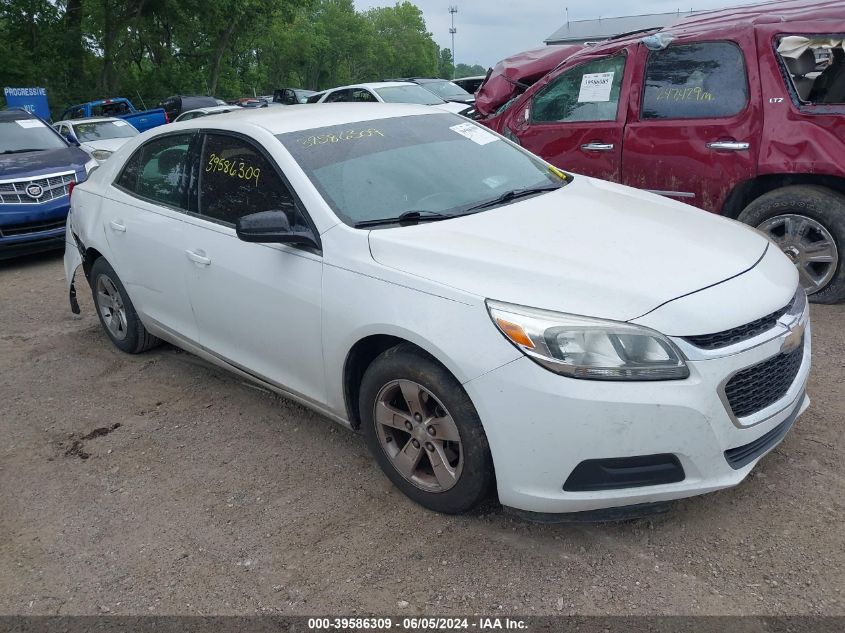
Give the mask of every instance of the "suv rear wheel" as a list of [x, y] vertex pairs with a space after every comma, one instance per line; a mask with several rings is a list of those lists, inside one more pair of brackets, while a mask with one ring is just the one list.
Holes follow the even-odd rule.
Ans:
[[493, 479], [493, 467], [487, 439], [474, 406], [458, 381], [442, 366], [413, 346], [403, 344], [388, 350], [374, 360], [364, 374], [359, 399], [363, 433], [371, 452], [388, 478], [408, 497], [431, 510], [447, 513], [462, 513], [474, 507], [487, 498]]
[[812, 185], [797, 185], [774, 190], [756, 199], [743, 210], [738, 219], [766, 233], [793, 262], [798, 270], [800, 282], [807, 292], [811, 301], [818, 303], [835, 303], [845, 299], [845, 196], [828, 188]]

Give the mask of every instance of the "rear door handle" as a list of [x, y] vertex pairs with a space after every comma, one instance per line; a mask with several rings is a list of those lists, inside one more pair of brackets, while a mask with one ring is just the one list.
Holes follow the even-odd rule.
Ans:
[[210, 265], [211, 259], [205, 256], [204, 251], [195, 251], [187, 250], [186, 254], [189, 260], [201, 265], [206, 266]]
[[117, 232], [125, 232], [126, 230], [126, 226], [117, 221], [112, 220], [108, 223], [112, 229]]
[[730, 141], [719, 141], [706, 143], [706, 147], [709, 149], [725, 151], [744, 151], [750, 148], [750, 142]]
[[583, 151], [611, 151], [615, 148], [614, 144], [595, 142], [584, 144], [580, 146]]

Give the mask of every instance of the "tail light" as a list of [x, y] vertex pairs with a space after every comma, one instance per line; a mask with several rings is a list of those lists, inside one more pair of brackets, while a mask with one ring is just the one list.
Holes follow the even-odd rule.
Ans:
[[76, 184], [76, 182], [71, 180], [68, 184], [67, 189], [69, 199], [71, 195]]
[[165, 110], [164, 114], [165, 122], [166, 124], [170, 122], [170, 119], [168, 114]]

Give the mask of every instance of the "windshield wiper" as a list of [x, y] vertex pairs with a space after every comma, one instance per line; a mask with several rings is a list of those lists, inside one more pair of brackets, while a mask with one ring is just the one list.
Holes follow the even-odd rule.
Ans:
[[24, 153], [29, 152], [42, 151], [46, 151], [41, 148], [28, 148], [26, 149], [21, 149], [7, 150], [0, 152], [1, 155], [9, 154]]
[[453, 218], [456, 216], [427, 210], [419, 211], [414, 210], [405, 212], [396, 217], [390, 218], [380, 218], [360, 221], [352, 225], [356, 228], [362, 228], [386, 224], [415, 225], [422, 221], [435, 221]]
[[487, 208], [515, 200], [522, 197], [560, 189], [562, 185], [548, 185], [542, 186], [510, 190], [491, 200], [467, 208], [464, 213], [470, 212]]

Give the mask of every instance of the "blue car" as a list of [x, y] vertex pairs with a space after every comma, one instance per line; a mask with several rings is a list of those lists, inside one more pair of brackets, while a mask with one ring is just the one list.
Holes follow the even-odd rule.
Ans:
[[77, 147], [72, 146], [44, 121], [23, 110], [0, 111], [0, 260], [23, 254], [63, 248], [66, 220], [69, 209], [69, 186], [71, 182], [79, 183], [84, 181], [97, 164], [87, 153]]

